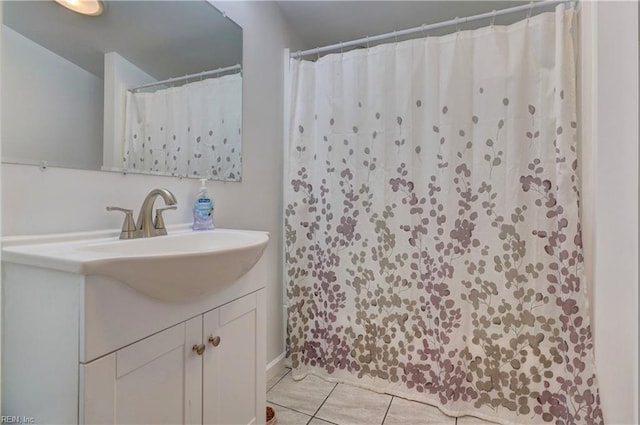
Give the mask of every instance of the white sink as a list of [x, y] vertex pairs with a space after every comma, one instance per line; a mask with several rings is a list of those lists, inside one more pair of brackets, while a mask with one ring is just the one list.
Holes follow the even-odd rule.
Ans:
[[3, 242], [2, 261], [10, 262], [86, 275], [99, 275], [113, 278], [150, 297], [169, 302], [183, 302], [195, 300], [220, 287], [231, 284], [251, 269], [261, 257], [269, 239], [268, 232], [220, 229], [210, 231], [170, 230], [168, 235], [134, 240], [119, 240], [115, 237], [104, 237], [104, 232], [97, 232], [63, 235], [19, 237], [5, 238]]

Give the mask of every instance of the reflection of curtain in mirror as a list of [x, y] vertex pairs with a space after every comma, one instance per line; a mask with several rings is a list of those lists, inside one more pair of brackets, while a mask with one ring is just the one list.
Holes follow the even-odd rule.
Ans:
[[198, 176], [229, 180], [239, 180], [241, 169], [241, 96], [242, 78], [240, 73], [186, 84], [179, 87], [158, 90], [152, 93], [127, 93], [123, 165], [125, 170], [182, 176]]

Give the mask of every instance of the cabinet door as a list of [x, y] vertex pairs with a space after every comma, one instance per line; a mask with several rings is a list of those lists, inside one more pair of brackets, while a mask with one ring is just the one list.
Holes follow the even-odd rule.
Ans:
[[244, 297], [210, 312], [204, 315], [204, 341], [208, 348], [203, 358], [203, 423], [233, 425], [263, 424], [265, 415], [265, 375], [264, 333], [262, 329], [265, 320], [262, 296], [263, 290]]
[[122, 424], [200, 424], [202, 420], [202, 386], [202, 357], [193, 351], [194, 344], [200, 344], [202, 340], [202, 315], [154, 335], [86, 365], [81, 365], [81, 423]]

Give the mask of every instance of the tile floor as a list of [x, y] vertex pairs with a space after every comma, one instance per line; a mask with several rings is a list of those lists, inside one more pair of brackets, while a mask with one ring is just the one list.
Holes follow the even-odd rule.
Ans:
[[276, 411], [277, 425], [490, 425], [492, 424], [473, 417], [464, 417], [458, 418], [446, 416], [435, 407], [393, 396], [374, 392], [344, 384], [331, 383], [311, 375], [300, 381], [293, 381], [289, 368], [284, 368], [267, 382], [267, 403]]

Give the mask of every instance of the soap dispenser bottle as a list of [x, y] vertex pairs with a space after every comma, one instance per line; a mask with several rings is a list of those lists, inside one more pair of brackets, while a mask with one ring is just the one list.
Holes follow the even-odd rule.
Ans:
[[195, 230], [209, 230], [214, 229], [213, 219], [214, 209], [214, 204], [208, 193], [206, 186], [206, 179], [200, 179], [201, 185], [193, 209], [193, 215], [194, 219], [192, 229]]

